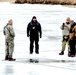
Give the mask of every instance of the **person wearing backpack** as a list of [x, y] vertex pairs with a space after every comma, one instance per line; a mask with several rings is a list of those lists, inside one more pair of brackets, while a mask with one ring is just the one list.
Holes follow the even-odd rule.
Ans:
[[13, 23], [12, 19], [10, 19], [5, 27], [4, 26], [3, 32], [5, 36], [5, 60], [14, 61], [16, 59], [12, 58], [13, 57], [14, 45], [14, 39], [15, 35], [13, 27]]
[[34, 45], [33, 45], [35, 41], [35, 53], [38, 54], [39, 54], [39, 42], [38, 44], [39, 40], [39, 37], [42, 38], [42, 29], [40, 24], [37, 20], [36, 16], [33, 16], [31, 22], [30, 21], [27, 27], [27, 37], [30, 37], [30, 54], [34, 53], [33, 52], [33, 49]]
[[63, 23], [61, 27], [62, 33], [62, 48], [60, 53], [58, 54], [60, 55], [64, 55], [65, 47], [66, 49], [66, 44], [68, 44], [68, 57], [70, 54], [70, 50], [69, 41], [69, 37], [70, 25], [70, 18], [68, 17], [67, 16], [66, 23]]

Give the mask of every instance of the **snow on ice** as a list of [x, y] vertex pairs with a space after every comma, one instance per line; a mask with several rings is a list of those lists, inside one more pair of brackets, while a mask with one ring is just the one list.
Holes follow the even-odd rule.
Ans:
[[[65, 54], [63, 56], [59, 56], [58, 54], [61, 50], [61, 45], [62, 33], [60, 29], [61, 24], [64, 22], [65, 22], [67, 16], [68, 18], [68, 16], [72, 19], [76, 21], [76, 16], [75, 18], [76, 13], [76, 9], [71, 7], [67, 7], [59, 5], [52, 5], [28, 4], [11, 4], [7, 2], [4, 2], [0, 3], [0, 74], [3, 75], [36, 75], [45, 75], [49, 74], [55, 75], [68, 74], [70, 75], [75, 74], [76, 68], [76, 57], [72, 58], [67, 56], [67, 45], [66, 47]], [[38, 55], [35, 54], [35, 53], [32, 55], [29, 54], [29, 38], [27, 38], [26, 33], [27, 24], [31, 21], [32, 16], [36, 15], [38, 21], [41, 23], [43, 34], [42, 39], [40, 39], [39, 46], [40, 47], [39, 50], [40, 54]], [[4, 61], [5, 53], [5, 38], [2, 31], [4, 26], [5, 26], [9, 19], [13, 19], [13, 25], [15, 32], [16, 35], [15, 40], [15, 45], [13, 57], [16, 58], [16, 61], [11, 61], [13, 62], [8, 61]], [[30, 63], [29, 61], [30, 58], [36, 59], [39, 62], [35, 63], [36, 62]]]

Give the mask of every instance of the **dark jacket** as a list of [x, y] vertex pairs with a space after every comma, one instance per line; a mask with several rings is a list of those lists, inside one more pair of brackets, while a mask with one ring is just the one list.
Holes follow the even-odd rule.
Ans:
[[28, 24], [27, 29], [27, 36], [29, 37], [30, 35], [30, 39], [39, 39], [39, 35], [41, 39], [42, 35], [42, 31], [40, 23], [38, 21], [34, 22], [32, 21]]

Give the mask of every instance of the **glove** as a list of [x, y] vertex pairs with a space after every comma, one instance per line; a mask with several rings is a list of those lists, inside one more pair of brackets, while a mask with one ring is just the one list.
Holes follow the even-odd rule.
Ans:
[[40, 34], [40, 38], [42, 38], [42, 36]]
[[28, 37], [31, 35], [27, 34], [27, 38]]

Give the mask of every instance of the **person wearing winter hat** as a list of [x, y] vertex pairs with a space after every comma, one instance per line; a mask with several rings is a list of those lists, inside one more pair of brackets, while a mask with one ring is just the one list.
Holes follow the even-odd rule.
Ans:
[[30, 53], [31, 55], [33, 53], [33, 49], [34, 45], [33, 45], [35, 41], [35, 53], [38, 54], [39, 54], [39, 42], [38, 44], [39, 40], [39, 35], [41, 39], [42, 37], [42, 29], [40, 24], [37, 20], [36, 16], [33, 16], [31, 22], [30, 21], [27, 27], [27, 37], [30, 37]]
[[69, 39], [69, 35], [70, 25], [71, 27], [70, 22], [70, 18], [68, 16], [66, 19], [66, 22], [61, 25], [62, 35], [62, 48], [60, 53], [58, 54], [60, 55], [64, 55], [65, 47], [66, 49], [66, 44], [68, 44], [68, 56], [70, 52]]
[[69, 38], [70, 50], [70, 57], [75, 57], [75, 52], [76, 54], [75, 50], [76, 40], [76, 24], [73, 19], [72, 21], [71, 19], [70, 23], [71, 25]]

